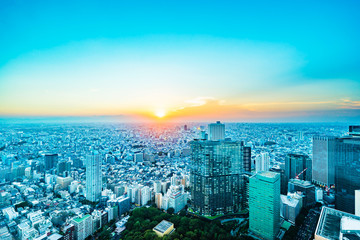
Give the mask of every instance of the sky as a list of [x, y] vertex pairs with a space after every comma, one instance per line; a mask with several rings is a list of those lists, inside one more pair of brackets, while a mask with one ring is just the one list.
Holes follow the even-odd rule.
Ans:
[[121, 119], [165, 121], [311, 121], [360, 121], [360, 27], [360, 1], [79, 1], [50, 1], [2, 0], [0, 4], [0, 117], [89, 116], [117, 116]]

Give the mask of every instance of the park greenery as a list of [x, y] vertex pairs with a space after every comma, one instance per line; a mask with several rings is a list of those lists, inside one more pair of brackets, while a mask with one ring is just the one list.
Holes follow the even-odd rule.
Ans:
[[[179, 214], [171, 214], [162, 211], [154, 207], [143, 207], [134, 209], [130, 214], [130, 218], [126, 224], [126, 229], [122, 234], [121, 240], [135, 240], [140, 239], [151, 240], [156, 239], [175, 240], [179, 239], [190, 240], [194, 239], [198, 240], [221, 239], [227, 240], [236, 239], [254, 239], [248, 236], [238, 237], [232, 236], [229, 232], [239, 227], [233, 222], [221, 224], [219, 220], [207, 221], [188, 215], [184, 209]], [[162, 238], [158, 237], [152, 229], [163, 220], [166, 220], [173, 223], [176, 230], [170, 235], [165, 236]]]

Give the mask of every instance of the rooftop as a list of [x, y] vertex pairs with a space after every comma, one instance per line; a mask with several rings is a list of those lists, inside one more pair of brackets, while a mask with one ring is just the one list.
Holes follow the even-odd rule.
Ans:
[[173, 223], [169, 222], [165, 220], [162, 220], [159, 224], [154, 227], [154, 231], [155, 230], [159, 232], [163, 233], [167, 230], [172, 226], [173, 226]]
[[85, 215], [84, 217], [80, 218], [80, 217], [72, 219], [76, 222], [79, 223], [88, 218], [89, 217], [91, 216], [89, 215]]
[[[321, 213], [317, 226], [315, 233], [315, 235], [320, 236], [326, 239], [332, 240], [336, 240], [340, 238], [340, 232], [350, 235], [355, 232], [359, 233], [360, 229], [359, 230], [360, 222], [360, 217], [352, 214], [326, 207], [323, 207]], [[353, 239], [360, 239], [360, 236], [353, 236]]]

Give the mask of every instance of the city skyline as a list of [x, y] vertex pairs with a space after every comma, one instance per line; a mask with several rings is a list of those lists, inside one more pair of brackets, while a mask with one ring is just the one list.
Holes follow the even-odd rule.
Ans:
[[123, 121], [215, 121], [221, 116], [222, 121], [296, 121], [300, 122], [337, 121], [360, 121], [360, 72], [358, 68], [360, 49], [357, 45], [360, 35], [357, 26], [360, 18], [356, 11], [359, 5], [356, 1], [350, 1], [346, 4], [334, 1], [324, 3], [304, 2], [298, 3], [280, 2], [234, 3], [226, 2], [168, 3], [152, 4], [144, 2], [138, 3], [124, 3], [112, 1], [107, 4], [100, 4], [94, 1], [74, 3], [63, 1], [61, 5], [40, 1], [30, 3], [4, 1], [0, 10], [0, 47], [0, 117], [114, 116]]

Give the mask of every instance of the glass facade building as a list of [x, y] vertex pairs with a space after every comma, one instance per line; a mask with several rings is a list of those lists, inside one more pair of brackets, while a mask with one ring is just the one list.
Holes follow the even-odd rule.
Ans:
[[302, 173], [299, 177], [300, 180], [310, 181], [311, 183], [312, 179], [312, 161], [309, 156], [308, 156], [304, 154], [299, 154], [291, 153], [286, 156], [285, 161], [285, 174], [288, 182], [291, 179], [293, 179], [304, 170], [308, 169]]
[[335, 151], [336, 137], [328, 136], [313, 136], [313, 149], [312, 172], [312, 181], [320, 185], [329, 186], [335, 184]]
[[249, 230], [253, 232], [256, 235], [264, 239], [271, 240], [275, 239], [279, 231], [280, 227], [280, 174], [278, 173], [268, 171], [264, 171], [256, 174], [250, 178], [249, 187]]
[[336, 192], [335, 201], [335, 205], [337, 209], [347, 212], [351, 213], [355, 213], [355, 190], [360, 189], [360, 137], [348, 136], [350, 137], [339, 138], [337, 139], [336, 150], [336, 155], [335, 182], [335, 194]]
[[92, 151], [91, 154], [87, 155], [86, 158], [86, 199], [93, 202], [99, 201], [101, 196], [102, 186], [102, 179], [101, 164], [102, 164], [99, 152], [97, 151]]
[[232, 141], [217, 141], [195, 140], [191, 142], [192, 155], [191, 159], [190, 178], [192, 205], [194, 211], [202, 215], [215, 215], [237, 212], [242, 209], [242, 188], [244, 187], [242, 174], [243, 170], [241, 152], [241, 143]]

